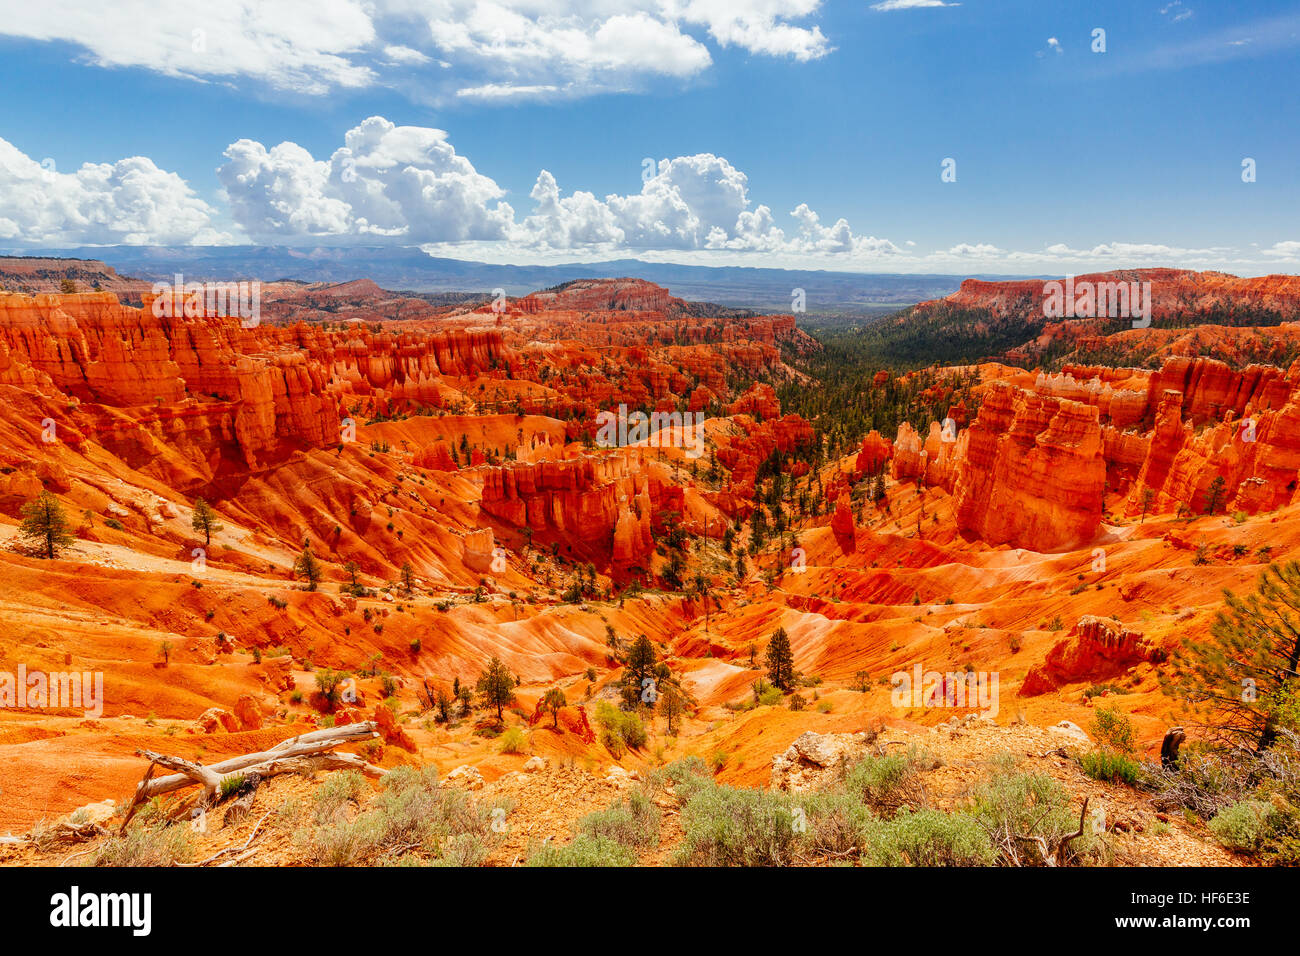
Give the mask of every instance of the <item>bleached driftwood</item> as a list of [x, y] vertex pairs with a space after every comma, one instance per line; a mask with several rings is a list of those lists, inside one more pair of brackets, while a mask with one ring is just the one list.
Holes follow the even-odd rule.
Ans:
[[[204, 788], [198, 803], [203, 807], [215, 803], [224, 782], [255, 775], [261, 779], [285, 773], [333, 769], [354, 769], [374, 778], [387, 772], [355, 755], [330, 753], [332, 749], [343, 744], [378, 736], [376, 722], [363, 722], [339, 727], [322, 729], [288, 739], [265, 751], [243, 755], [208, 766], [180, 758], [142, 750], [136, 754], [149, 759], [150, 763], [126, 812], [121, 831], [125, 830], [140, 804], [153, 797], [198, 784]], [[154, 769], [160, 768], [174, 772], [167, 776], [153, 778]]]
[[[318, 754], [346, 743], [378, 736], [376, 722], [369, 721], [332, 728], [325, 728], [285, 740], [268, 750], [228, 759], [205, 768], [220, 775], [251, 768], [258, 764], [280, 758]], [[140, 801], [189, 786], [195, 781], [190, 775], [180, 772], [143, 782], [143, 792], [137, 791]]]

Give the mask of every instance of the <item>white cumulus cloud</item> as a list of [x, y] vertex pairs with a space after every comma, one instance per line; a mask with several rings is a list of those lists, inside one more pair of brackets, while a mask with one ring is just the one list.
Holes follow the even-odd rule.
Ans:
[[157, 167], [149, 158], [137, 156], [120, 159], [112, 163], [86, 163], [74, 172], [58, 172], [51, 163], [40, 164], [0, 137], [0, 238], [28, 245], [131, 244], [189, 243], [218, 244], [230, 239], [210, 226], [215, 211], [195, 194], [180, 176]]
[[513, 223], [513, 209], [501, 199], [505, 193], [492, 179], [477, 172], [470, 161], [457, 153], [442, 130], [424, 127], [398, 126], [381, 117], [371, 117], [351, 130], [328, 161], [316, 159], [295, 143], [282, 143], [269, 150], [262, 144], [244, 138], [226, 149], [227, 162], [217, 170], [236, 222], [253, 237], [363, 236], [396, 238], [411, 243], [504, 239]]

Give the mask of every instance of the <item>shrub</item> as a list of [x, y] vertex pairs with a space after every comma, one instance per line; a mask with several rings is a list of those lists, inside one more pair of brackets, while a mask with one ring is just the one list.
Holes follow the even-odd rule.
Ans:
[[617, 730], [605, 725], [601, 730], [599, 736], [600, 741], [609, 751], [615, 759], [620, 759], [626, 754], [627, 748], [622, 737]]
[[529, 867], [632, 867], [637, 863], [636, 853], [629, 847], [606, 838], [583, 835], [577, 837], [567, 846], [544, 846], [530, 854], [525, 865]]
[[660, 838], [661, 815], [647, 794], [640, 791], [633, 791], [627, 799], [614, 802], [605, 810], [585, 815], [577, 822], [575, 835], [604, 840], [612, 840], [625, 846], [643, 849], [657, 846]]
[[1148, 782], [1155, 793], [1151, 801], [1158, 810], [1180, 809], [1192, 811], [1203, 818], [1210, 818], [1225, 808], [1245, 798], [1250, 789], [1251, 770], [1238, 755], [1220, 752], [1195, 744], [1182, 748], [1174, 768], [1148, 767]]
[[683, 841], [674, 857], [676, 865], [705, 866], [785, 866], [795, 862], [795, 847], [800, 835], [791, 798], [786, 795], [714, 784], [696, 789], [682, 808], [681, 821], [684, 832]]
[[671, 762], [662, 768], [663, 777], [672, 782], [681, 797], [689, 797], [690, 793], [702, 786], [712, 785], [712, 770], [699, 756], [693, 755]]
[[892, 813], [904, 805], [919, 806], [923, 796], [919, 767], [919, 752], [910, 747], [906, 754], [892, 753], [877, 757], [866, 757], [850, 768], [845, 779], [845, 789], [862, 800], [877, 813]]
[[769, 687], [760, 694], [758, 700], [759, 706], [778, 706], [783, 703], [784, 696], [781, 690], [775, 687]]
[[321, 699], [327, 710], [331, 711], [339, 704], [340, 694], [340, 686], [348, 677], [346, 672], [321, 669], [315, 673], [315, 682]]
[[1293, 804], [1282, 791], [1285, 781], [1271, 781], [1258, 791], [1259, 795], [1268, 799], [1253, 799], [1239, 802], [1225, 809], [1212, 819], [1209, 824], [1211, 831], [1222, 844], [1230, 849], [1255, 856], [1272, 865], [1295, 866], [1300, 860], [1300, 808]]
[[966, 813], [947, 813], [936, 810], [922, 810], [915, 812], [903, 810], [891, 820], [880, 822], [868, 830], [867, 851], [864, 862], [878, 866], [989, 866], [997, 860], [997, 854], [985, 830], [976, 818]]
[[1256, 800], [1246, 800], [1227, 807], [1209, 822], [1209, 828], [1219, 842], [1230, 850], [1253, 855], [1260, 850], [1267, 835], [1271, 830], [1270, 819], [1274, 814], [1273, 807], [1267, 802]]
[[520, 727], [510, 727], [501, 737], [500, 752], [504, 754], [520, 754], [524, 752], [527, 744], [527, 735]]
[[842, 856], [853, 851], [861, 851], [865, 848], [871, 828], [878, 822], [876, 816], [854, 796], [846, 793], [823, 792], [801, 796], [798, 800], [798, 808], [804, 811], [806, 826], [804, 836], [812, 851], [823, 854], [834, 854]]
[[452, 788], [439, 788], [433, 768], [397, 767], [382, 778], [381, 789], [366, 810], [350, 821], [346, 809], [366, 787], [359, 774], [333, 775], [315, 794], [312, 822], [316, 825], [295, 834], [295, 840], [304, 850], [309, 861], [318, 865], [347, 865], [395, 863], [414, 850], [438, 863], [485, 856], [474, 844], [491, 840], [490, 811], [475, 804], [466, 792]]
[[488, 843], [478, 833], [459, 833], [451, 836], [443, 843], [441, 855], [431, 865], [453, 867], [477, 867], [483, 865], [487, 858], [489, 851]]
[[[976, 789], [973, 815], [988, 834], [1002, 861], [1014, 865], [1044, 865], [1041, 847], [1035, 839], [1022, 840], [1018, 837], [1041, 837], [1049, 847], [1056, 847], [1065, 835], [1075, 832], [1078, 827], [1078, 813], [1069, 807], [1069, 793], [1047, 775], [1018, 772], [1014, 759], [1007, 753], [996, 760], [993, 774]], [[1085, 829], [1084, 834], [1070, 843], [1066, 860], [1086, 863], [1097, 862], [1105, 848], [1102, 842]]]
[[647, 732], [641, 718], [635, 713], [622, 711], [605, 702], [599, 702], [597, 709], [597, 720], [603, 728], [601, 739], [615, 756], [621, 756], [626, 749], [639, 749], [644, 746], [647, 740]]
[[1103, 748], [1110, 748], [1122, 754], [1131, 754], [1134, 749], [1134, 733], [1132, 723], [1129, 717], [1112, 708], [1098, 708], [1090, 722], [1089, 728], [1093, 736]]
[[94, 866], [134, 867], [143, 866], [169, 866], [190, 861], [193, 855], [193, 847], [187, 826], [161, 824], [138, 824], [128, 829], [125, 834], [112, 836], [97, 848], [93, 861]]
[[1136, 785], [1142, 777], [1142, 770], [1140, 764], [1128, 755], [1105, 749], [1098, 749], [1079, 756], [1079, 763], [1085, 774], [1094, 779], [1105, 782], [1123, 783], [1132, 786]]

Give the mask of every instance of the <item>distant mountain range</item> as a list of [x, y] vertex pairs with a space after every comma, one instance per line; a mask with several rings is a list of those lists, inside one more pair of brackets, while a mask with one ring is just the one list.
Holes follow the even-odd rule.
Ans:
[[[153, 281], [170, 279], [177, 271], [196, 281], [252, 279], [339, 283], [368, 277], [384, 288], [420, 292], [490, 292], [498, 287], [515, 296], [582, 278], [638, 277], [666, 287], [678, 297], [766, 311], [791, 312], [795, 289], [804, 289], [808, 312], [854, 312], [892, 305], [901, 306], [952, 294], [967, 275], [877, 274], [742, 267], [718, 267], [654, 263], [628, 259], [589, 263], [514, 266], [432, 257], [413, 247], [335, 247], [227, 246], [197, 247], [117, 246], [28, 251], [16, 255], [93, 259], [106, 263], [122, 275]], [[1025, 278], [988, 275], [984, 279]]]

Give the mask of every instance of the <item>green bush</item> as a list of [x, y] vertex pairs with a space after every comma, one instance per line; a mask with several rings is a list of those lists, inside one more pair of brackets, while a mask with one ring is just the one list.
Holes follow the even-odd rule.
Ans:
[[877, 866], [988, 866], [997, 861], [997, 854], [986, 831], [975, 817], [965, 813], [947, 813], [935, 810], [908, 811], [903, 809], [892, 820], [879, 822], [868, 830], [868, 844], [864, 862]]
[[783, 704], [784, 696], [780, 689], [775, 687], [769, 687], [760, 694], [758, 700], [759, 706], [777, 706]]
[[626, 745], [620, 733], [614, 728], [605, 725], [601, 730], [599, 736], [600, 741], [609, 751], [615, 759], [619, 759], [625, 755], [627, 751]]
[[[1049, 847], [1057, 847], [1063, 837], [1078, 830], [1079, 813], [1070, 807], [1070, 794], [1051, 778], [1043, 774], [1018, 772], [1015, 760], [1007, 753], [995, 760], [993, 774], [976, 788], [973, 814], [990, 837], [1003, 862], [1022, 865], [1044, 865], [1041, 848], [1037, 841], [1020, 837], [1042, 837]], [[1084, 834], [1070, 843], [1066, 858], [1067, 862], [1095, 863], [1100, 861], [1106, 849], [1105, 843], [1086, 829]]]
[[125, 834], [112, 836], [100, 845], [93, 858], [93, 865], [100, 867], [170, 866], [190, 861], [194, 855], [188, 827], [182, 824], [162, 824], [138, 824], [128, 829]]
[[1245, 800], [1226, 808], [1209, 822], [1209, 828], [1219, 842], [1230, 850], [1252, 855], [1259, 852], [1272, 829], [1271, 819], [1274, 815], [1274, 808], [1267, 802], [1256, 800]]
[[713, 785], [712, 771], [702, 758], [696, 755], [692, 755], [674, 761], [664, 766], [659, 772], [666, 779], [671, 782], [680, 798], [687, 799], [693, 792], [701, 787]]
[[1079, 763], [1085, 774], [1094, 779], [1105, 782], [1123, 783], [1133, 787], [1142, 779], [1142, 769], [1140, 764], [1130, 756], [1105, 749], [1099, 749], [1079, 756]]
[[661, 815], [647, 794], [640, 791], [633, 791], [626, 800], [616, 801], [605, 810], [585, 815], [576, 824], [576, 835], [605, 840], [612, 840], [629, 847], [644, 849], [657, 846], [660, 839]]
[[800, 836], [795, 808], [789, 795], [712, 784], [696, 789], [682, 808], [681, 816], [684, 838], [673, 860], [677, 865], [698, 866], [785, 866], [795, 862], [795, 848]]
[[804, 812], [806, 823], [804, 838], [809, 844], [812, 851], [822, 854], [844, 855], [854, 851], [860, 852], [866, 847], [870, 832], [877, 822], [875, 815], [856, 796], [846, 793], [822, 792], [800, 796], [796, 806]]
[[477, 806], [466, 792], [452, 788], [439, 788], [434, 768], [397, 767], [382, 778], [382, 788], [366, 810], [351, 820], [348, 805], [356, 802], [365, 785], [359, 774], [333, 774], [314, 795], [313, 826], [295, 833], [295, 842], [303, 849], [309, 861], [318, 865], [388, 864], [402, 862], [403, 855], [417, 851], [437, 863], [486, 857], [486, 842], [491, 840], [490, 810]]
[[527, 735], [520, 727], [510, 727], [501, 737], [500, 752], [504, 754], [520, 754], [524, 752], [527, 744]]
[[597, 709], [597, 720], [603, 729], [601, 737], [603, 743], [618, 757], [623, 753], [615, 739], [620, 741], [624, 748], [639, 749], [644, 746], [647, 740], [647, 731], [639, 716], [635, 713], [622, 711], [606, 702], [599, 702]]
[[1300, 862], [1300, 808], [1289, 801], [1277, 787], [1279, 782], [1272, 782], [1258, 791], [1263, 799], [1252, 799], [1239, 802], [1223, 810], [1210, 821], [1209, 826], [1212, 833], [1224, 846], [1235, 851], [1255, 856], [1272, 865], [1293, 866]]
[[566, 846], [545, 846], [531, 853], [525, 865], [529, 867], [631, 867], [637, 863], [635, 850], [616, 841], [596, 836], [580, 835]]
[[866, 757], [849, 769], [845, 781], [845, 789], [862, 800], [877, 813], [889, 814], [905, 805], [918, 806], [921, 799], [920, 754], [914, 747], [904, 753], [891, 753], [876, 757]]
[[1131, 754], [1134, 749], [1134, 732], [1131, 720], [1128, 716], [1112, 708], [1098, 708], [1094, 713], [1089, 725], [1093, 737], [1101, 747], [1110, 749], [1122, 754]]

